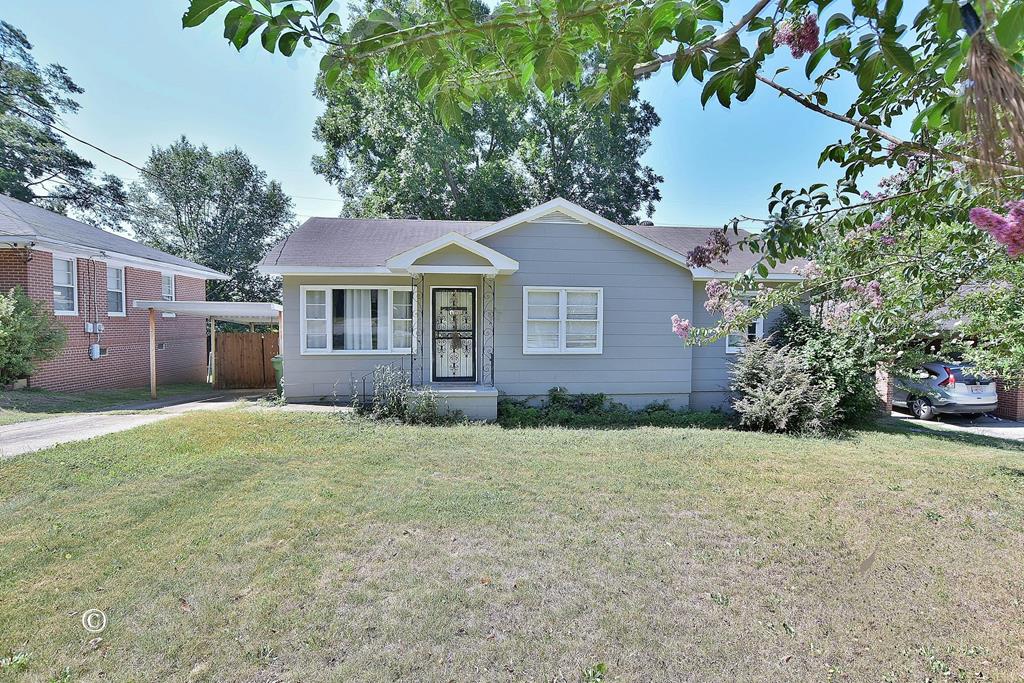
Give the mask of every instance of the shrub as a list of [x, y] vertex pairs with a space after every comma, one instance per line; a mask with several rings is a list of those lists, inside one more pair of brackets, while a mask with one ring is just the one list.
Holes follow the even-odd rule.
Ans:
[[799, 349], [806, 359], [814, 382], [823, 386], [824, 391], [838, 393], [842, 424], [848, 425], [864, 421], [877, 412], [879, 404], [874, 382], [874, 370], [877, 360], [871, 339], [861, 333], [845, 333], [840, 330], [826, 329], [818, 321], [794, 307], [787, 307], [772, 337], [772, 342], [778, 346], [788, 345]]
[[732, 388], [738, 395], [733, 401], [733, 407], [739, 416], [741, 426], [764, 431], [819, 434], [832, 430], [841, 418], [840, 397], [836, 391], [827, 391], [822, 385], [815, 382], [806, 357], [799, 349], [788, 345], [777, 348], [765, 340], [747, 343], [732, 369]]
[[55, 358], [63, 348], [67, 339], [66, 330], [45, 308], [42, 304], [28, 297], [21, 288], [14, 288], [5, 294], [0, 291], [0, 387], [30, 376], [35, 371], [37, 363]]
[[623, 404], [609, 400], [605, 394], [571, 394], [559, 386], [549, 390], [546, 401], [537, 406], [530, 405], [525, 401], [502, 399], [498, 404], [498, 423], [505, 428], [556, 426], [579, 428], [625, 428], [641, 426], [682, 427], [721, 427], [729, 424], [729, 420], [721, 412], [701, 412], [672, 409], [664, 402], [651, 404], [639, 410], [633, 410]]
[[378, 420], [394, 420], [412, 424], [449, 424], [460, 420], [462, 416], [456, 411], [442, 411], [435, 393], [426, 388], [412, 392], [407, 373], [402, 369], [394, 365], [380, 365], [375, 368], [373, 374], [373, 394], [369, 402], [361, 401], [357, 391], [359, 387], [353, 387], [353, 405], [359, 414]]

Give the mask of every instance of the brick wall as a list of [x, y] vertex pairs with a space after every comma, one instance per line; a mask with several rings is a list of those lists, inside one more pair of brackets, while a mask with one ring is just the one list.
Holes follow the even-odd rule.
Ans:
[[1009, 387], [997, 381], [997, 388], [999, 404], [994, 414], [1000, 418], [1019, 421], [1024, 421], [1024, 386], [1017, 386]]
[[[161, 276], [159, 272], [126, 266], [125, 271], [126, 316], [107, 315], [106, 263], [79, 257], [78, 262], [78, 314], [55, 316], [68, 330], [68, 343], [58, 358], [41, 364], [29, 381], [31, 387], [62, 391], [145, 386], [149, 383], [149, 352], [148, 311], [131, 308], [133, 299], [161, 299]], [[207, 361], [206, 323], [204, 319], [196, 317], [166, 317], [157, 314], [157, 377], [160, 384], [205, 381]], [[34, 251], [26, 264], [23, 250], [0, 250], [0, 284], [5, 290], [20, 284], [32, 298], [43, 301], [52, 311], [52, 255], [47, 252]], [[175, 297], [179, 300], [205, 300], [205, 283], [202, 279], [175, 276]], [[94, 320], [101, 322], [105, 329], [99, 336], [85, 332], [85, 322]], [[107, 354], [93, 362], [88, 355], [89, 345], [98, 342]]]
[[880, 366], [875, 370], [875, 391], [879, 401], [879, 410], [886, 414], [892, 413], [892, 405], [893, 389], [890, 374]]

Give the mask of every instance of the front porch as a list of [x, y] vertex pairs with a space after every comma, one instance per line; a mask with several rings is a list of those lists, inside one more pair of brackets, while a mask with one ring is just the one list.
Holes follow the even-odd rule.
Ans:
[[458, 412], [471, 420], [494, 421], [497, 416], [497, 406], [498, 392], [496, 387], [470, 383], [434, 383], [414, 387], [411, 392], [415, 394], [428, 391], [436, 397], [440, 408], [443, 413]]

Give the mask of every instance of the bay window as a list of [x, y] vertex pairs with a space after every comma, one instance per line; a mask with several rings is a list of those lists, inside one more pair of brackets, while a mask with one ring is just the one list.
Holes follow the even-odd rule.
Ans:
[[524, 287], [524, 311], [523, 352], [527, 354], [597, 354], [602, 353], [603, 323], [603, 290], [599, 288], [564, 288]]
[[303, 353], [347, 353], [351, 354], [410, 353], [414, 343], [414, 295], [410, 287], [326, 287], [304, 286], [300, 288], [303, 314], [302, 323]]
[[64, 258], [54, 255], [52, 259], [53, 299], [54, 313], [58, 315], [77, 315], [77, 263], [74, 257]]

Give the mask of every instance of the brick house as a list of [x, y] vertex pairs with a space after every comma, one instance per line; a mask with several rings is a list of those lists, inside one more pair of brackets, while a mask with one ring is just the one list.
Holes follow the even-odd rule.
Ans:
[[[222, 273], [27, 203], [0, 194], [0, 291], [20, 286], [31, 298], [41, 301], [68, 330], [68, 342], [58, 358], [41, 364], [28, 381], [30, 387], [62, 391], [145, 386], [149, 380], [148, 311], [132, 308], [133, 300], [205, 301], [205, 280], [227, 278]], [[204, 319], [164, 314], [157, 321], [157, 367], [162, 382], [203, 382], [207, 373], [207, 337]]]

